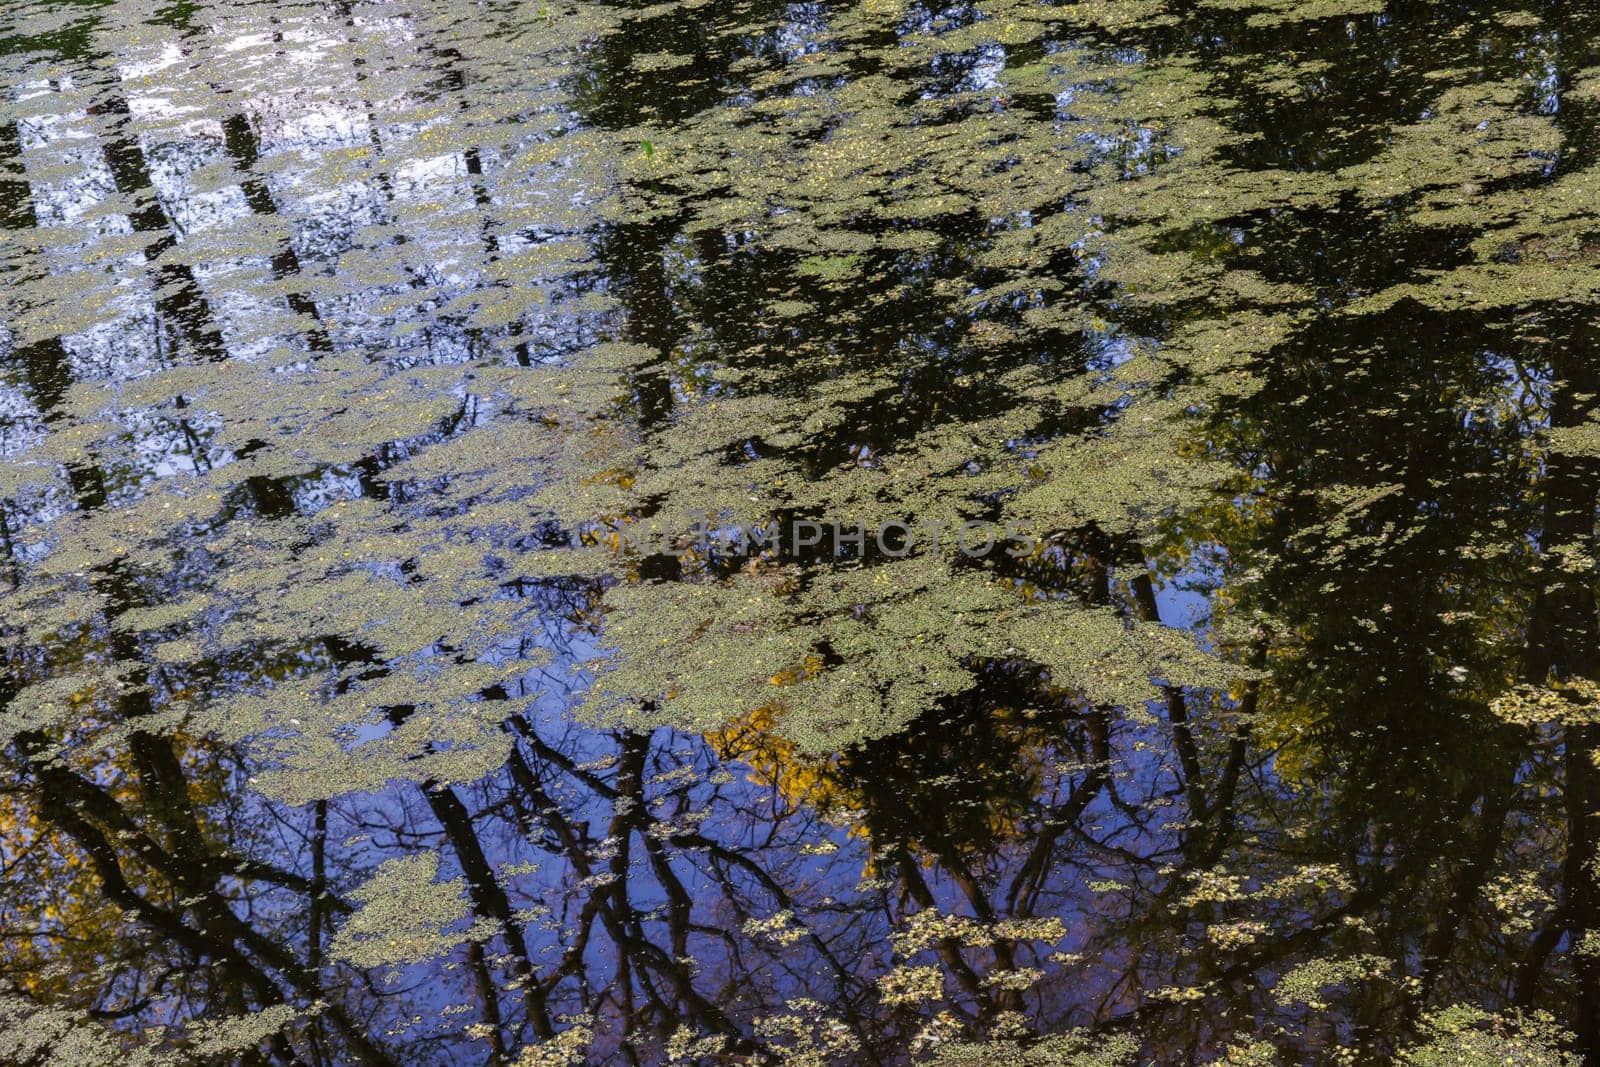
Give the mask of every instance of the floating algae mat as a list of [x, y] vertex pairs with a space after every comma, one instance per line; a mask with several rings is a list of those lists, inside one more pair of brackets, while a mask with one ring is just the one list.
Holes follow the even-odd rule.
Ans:
[[662, 0], [0, 0], [0, 1065], [1025, 1065], [1029, 1066], [1600, 1063], [1600, 7], [1399, 0]]

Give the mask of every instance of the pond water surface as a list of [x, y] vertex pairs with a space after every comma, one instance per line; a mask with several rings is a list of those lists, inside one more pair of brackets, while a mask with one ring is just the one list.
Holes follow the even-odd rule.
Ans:
[[1595, 536], [1600, 479], [1600, 5], [1389, 0], [685, 0], [605, 4], [583, 0], [0, 0], [0, 1064], [720, 1065], [1575, 1064], [1600, 1061], [1600, 659]]

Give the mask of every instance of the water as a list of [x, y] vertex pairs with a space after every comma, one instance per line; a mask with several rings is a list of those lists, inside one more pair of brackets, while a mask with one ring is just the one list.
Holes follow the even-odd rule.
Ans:
[[736, 0], [317, 3], [7, 0], [1, 5], [0, 640], [0, 1062], [23, 1064], [1112, 1064], [1575, 1063], [1600, 1060], [1600, 645], [1593, 556], [1600, 475], [1600, 7], [1361, 0], [772, 3]]

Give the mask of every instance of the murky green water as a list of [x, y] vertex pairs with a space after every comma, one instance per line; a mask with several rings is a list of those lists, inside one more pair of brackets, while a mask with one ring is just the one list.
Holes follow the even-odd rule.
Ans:
[[1361, 0], [662, 1], [0, 2], [0, 650], [0, 1064], [786, 1064], [1089, 1065], [1600, 1062], [1600, 645], [1594, 552], [1600, 473], [1600, 6]]

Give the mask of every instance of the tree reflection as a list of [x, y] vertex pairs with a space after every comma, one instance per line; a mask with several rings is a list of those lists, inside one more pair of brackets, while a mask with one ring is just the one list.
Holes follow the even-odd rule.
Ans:
[[[7, 260], [0, 530], [6, 555], [0, 1058], [8, 1062], [581, 1063], [1211, 1062], [1231, 1052], [1317, 1063], [1565, 1041], [1522, 1009], [1549, 1009], [1591, 1058], [1600, 1047], [1595, 559], [1594, 108], [1592, 12], [1468, 12], [1441, 5], [889, 5], [474, 6], [94, 7], [9, 31], [0, 166]], [[1042, 537], [1020, 558], [827, 542], [683, 549], [685, 514], [784, 533], [806, 520], [1028, 520]], [[641, 552], [623, 534], [654, 526], [666, 540]]]

